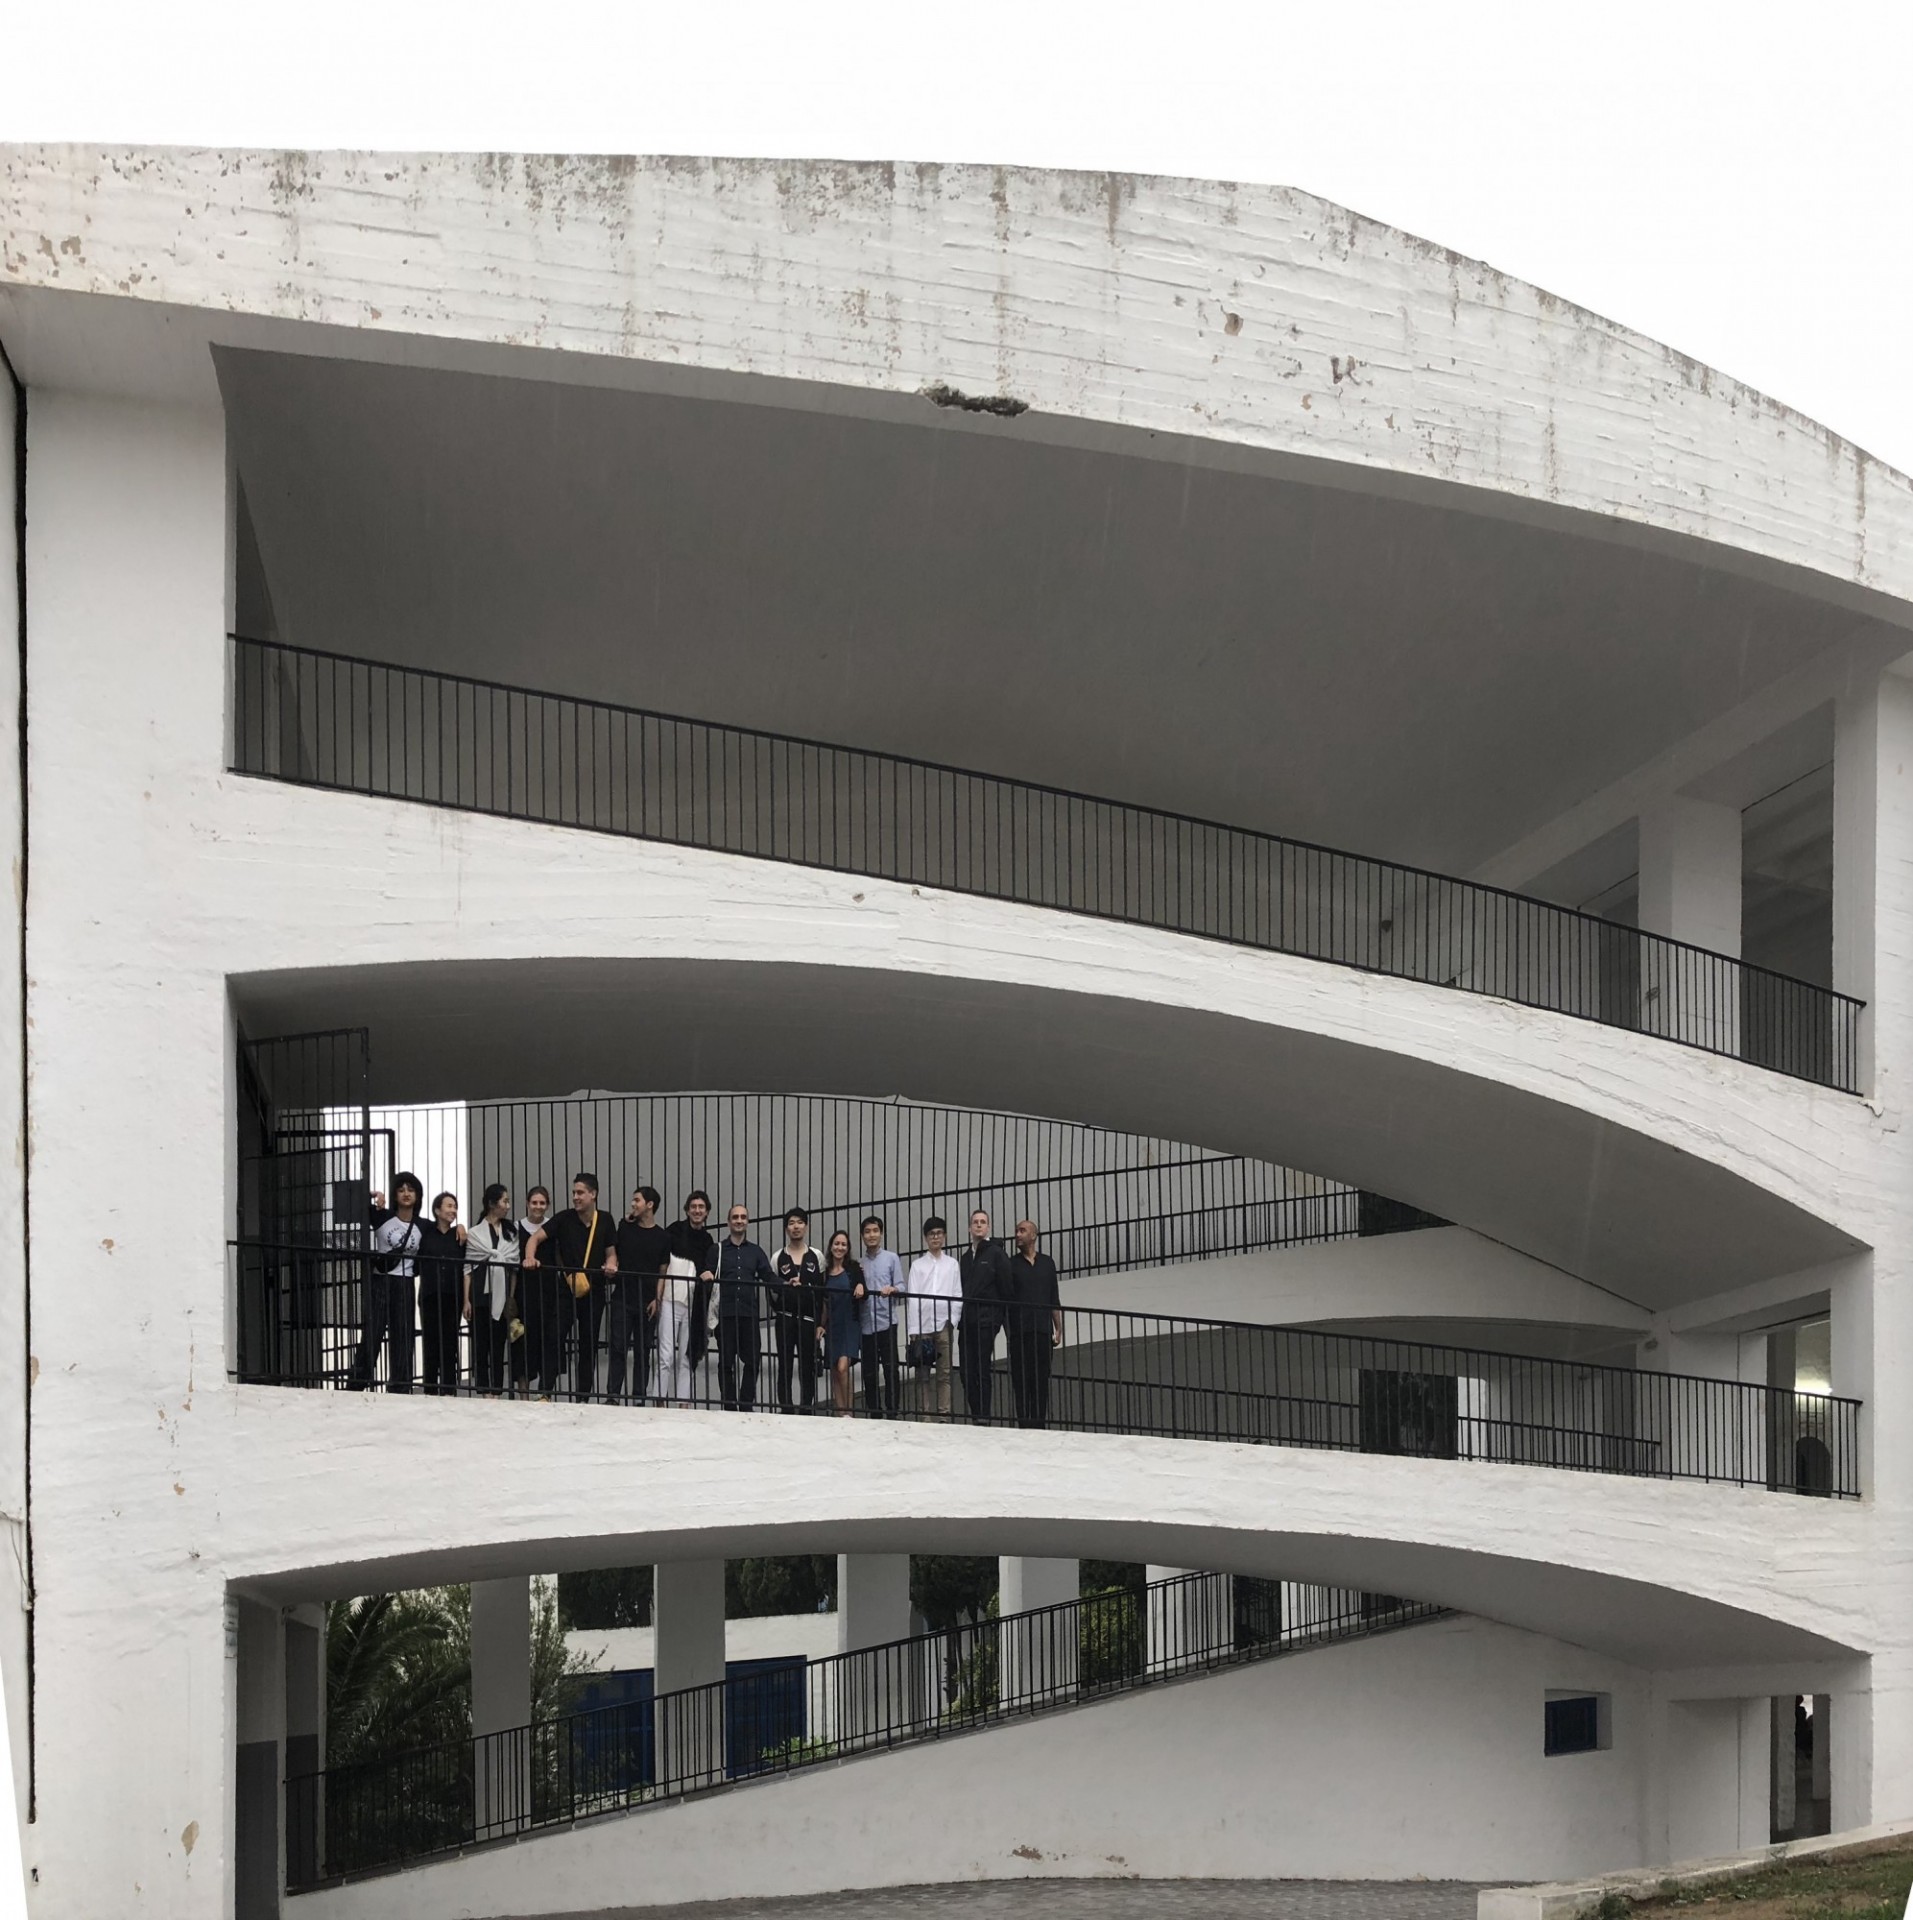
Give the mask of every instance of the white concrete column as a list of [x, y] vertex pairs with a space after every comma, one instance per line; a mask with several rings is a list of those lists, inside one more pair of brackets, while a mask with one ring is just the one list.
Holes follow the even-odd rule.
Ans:
[[1769, 1701], [1769, 1764], [1771, 1784], [1771, 1820], [1773, 1828], [1781, 1834], [1791, 1837], [1794, 1833], [1797, 1811], [1795, 1753], [1795, 1695], [1772, 1696]]
[[[23, 1107], [23, 1034], [24, 984], [19, 963], [21, 895], [18, 885], [10, 891], [0, 939], [0, 1142], [11, 1143], [0, 1179], [0, 1203], [10, 1227], [0, 1238], [0, 1525], [7, 1537], [0, 1551], [0, 1673], [18, 1819], [24, 1827], [30, 1790], [29, 1691], [31, 1620], [27, 1587], [26, 1488], [27, 1401], [25, 1212], [22, 1177], [27, 1149]], [[16, 875], [23, 874], [24, 829], [19, 762], [22, 634], [19, 629], [16, 438], [18, 403], [7, 368], [0, 364], [0, 857]]]
[[856, 1555], [838, 1555], [837, 1613], [839, 1653], [858, 1657], [841, 1660], [835, 1668], [834, 1698], [825, 1705], [833, 1731], [828, 1737], [846, 1741], [873, 1740], [901, 1732], [923, 1712], [921, 1665], [892, 1643], [906, 1639], [911, 1632], [910, 1565], [908, 1554]]
[[[1913, 1352], [1913, 1205], [1913, 1070], [1913, 680], [1891, 671], [1858, 683], [1835, 702], [1833, 985], [1865, 1000], [1854, 1063], [1858, 1083], [1879, 1116], [1875, 1177], [1878, 1191], [1902, 1198], [1875, 1223], [1870, 1257], [1859, 1256], [1832, 1289], [1832, 1360], [1835, 1392], [1861, 1397], [1861, 1471], [1866, 1494], [1875, 1504], [1881, 1537], [1901, 1547], [1913, 1534], [1913, 1403], [1905, 1391], [1903, 1356]], [[1894, 1817], [1913, 1800], [1913, 1589], [1902, 1579], [1878, 1586], [1879, 1629], [1866, 1690], [1836, 1694], [1831, 1703], [1829, 1770], [1836, 1827]]]
[[531, 1749], [526, 1729], [531, 1719], [531, 1604], [529, 1575], [471, 1583], [470, 1628], [474, 1817], [479, 1838], [497, 1837], [520, 1830], [530, 1817]]
[[317, 1878], [323, 1867], [324, 1819], [322, 1773], [325, 1762], [325, 1722], [327, 1691], [326, 1609], [322, 1603], [291, 1608], [285, 1618], [285, 1777], [288, 1784], [285, 1810], [288, 1877], [292, 1883], [305, 1884]]
[[[226, 1920], [234, 1907], [237, 1622], [220, 1582], [209, 1578], [230, 1456], [203, 1421], [230, 1353], [228, 1259], [236, 1153], [228, 991], [219, 966], [179, 955], [137, 993], [115, 992], [110, 979], [125, 967], [76, 903], [31, 882], [29, 1060], [71, 1061], [76, 1045], [103, 1058], [152, 1060], [155, 1025], [165, 1032], [166, 1126], [155, 1129], [136, 1099], [107, 1104], [65, 1069], [36, 1074], [31, 1137], [34, 1183], [44, 1194], [91, 1181], [96, 1200], [84, 1249], [52, 1208], [36, 1207], [28, 1224], [30, 1265], [49, 1282], [33, 1289], [34, 1416], [59, 1448], [84, 1411], [48, 1407], [48, 1384], [77, 1374], [106, 1405], [152, 1408], [143, 1439], [126, 1429], [112, 1455], [129, 1525], [206, 1543], [207, 1554], [127, 1558], [105, 1548], [69, 1500], [35, 1503], [33, 1623], [36, 1820], [29, 1843], [43, 1894], [75, 1914], [118, 1914], [137, 1885], [144, 1903], [179, 1920]], [[128, 902], [150, 883], [160, 841], [132, 822], [177, 818], [224, 776], [229, 499], [224, 423], [216, 404], [193, 410], [36, 387], [29, 396], [28, 687], [35, 871], [80, 870], [109, 897]], [[153, 1318], [100, 1312], [128, 1271], [167, 1274], [165, 1312]], [[111, 1819], [100, 1818], [101, 1698], [115, 1701], [114, 1745], [138, 1761], [115, 1772]], [[101, 729], [72, 717], [133, 715], [103, 754]], [[166, 1197], [196, 1185], [208, 1202], [189, 1220]]]
[[838, 1556], [837, 1609], [839, 1652], [851, 1652], [907, 1637], [911, 1632], [910, 1563], [908, 1554], [843, 1554]]
[[[1079, 1668], [1079, 1616], [1072, 1612], [1044, 1616], [1001, 1629], [999, 1648], [999, 1694], [1004, 1705], [1031, 1704], [1043, 1698], [1074, 1692]], [[1054, 1607], [1079, 1599], [1080, 1567], [1078, 1560], [1005, 1556], [999, 1560], [999, 1618]]]
[[1763, 1695], [1738, 1701], [1738, 1848], [1749, 1849], [1770, 1844], [1772, 1823], [1771, 1760], [1772, 1697]]
[[[1639, 929], [1733, 958], [1741, 952], [1742, 840], [1740, 811], [1731, 806], [1674, 795], [1639, 817]], [[1738, 980], [1735, 972], [1699, 958], [1649, 949], [1641, 959], [1642, 1024], [1646, 1030], [1736, 1053], [1740, 1045]]]
[[[1193, 1570], [1150, 1565], [1147, 1570], [1147, 1667], [1150, 1672], [1202, 1667], [1217, 1653], [1233, 1649], [1234, 1583], [1229, 1575], [1207, 1573], [1180, 1585]], [[1164, 1582], [1179, 1582], [1171, 1589]]]
[[716, 1783], [724, 1778], [725, 1563], [722, 1559], [657, 1564], [653, 1599], [656, 1780], [661, 1790], [672, 1792]]
[[237, 1642], [234, 1886], [234, 1920], [264, 1920], [279, 1914], [284, 1875], [284, 1835], [280, 1813], [287, 1698], [284, 1636], [280, 1608], [234, 1596], [229, 1599]]

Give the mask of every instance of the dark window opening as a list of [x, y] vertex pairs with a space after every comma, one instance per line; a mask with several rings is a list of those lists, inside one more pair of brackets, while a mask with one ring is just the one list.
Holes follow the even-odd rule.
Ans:
[[1548, 1699], [1545, 1704], [1544, 1754], [1554, 1756], [1597, 1751], [1601, 1746], [1601, 1704], [1599, 1695], [1571, 1695]]

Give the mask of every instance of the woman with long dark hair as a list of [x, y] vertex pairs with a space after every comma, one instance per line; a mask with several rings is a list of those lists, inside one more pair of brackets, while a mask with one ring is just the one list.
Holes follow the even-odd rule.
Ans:
[[455, 1394], [458, 1384], [458, 1340], [466, 1232], [457, 1222], [458, 1201], [450, 1191], [435, 1196], [429, 1220], [420, 1223], [418, 1263], [424, 1381], [422, 1390], [429, 1394]]
[[524, 1381], [521, 1312], [518, 1297], [520, 1247], [518, 1230], [511, 1217], [511, 1196], [504, 1184], [494, 1182], [484, 1189], [480, 1218], [466, 1233], [463, 1316], [471, 1330], [473, 1384], [479, 1392], [494, 1396], [504, 1391], [511, 1377]]
[[841, 1228], [830, 1237], [826, 1252], [824, 1287], [825, 1311], [817, 1336], [824, 1345], [827, 1368], [831, 1377], [834, 1407], [840, 1418], [852, 1416], [851, 1362], [860, 1354], [862, 1342], [861, 1309], [866, 1290], [862, 1270], [852, 1255], [850, 1236]]

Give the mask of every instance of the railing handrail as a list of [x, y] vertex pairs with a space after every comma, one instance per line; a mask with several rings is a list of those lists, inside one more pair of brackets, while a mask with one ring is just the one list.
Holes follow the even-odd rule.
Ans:
[[[1624, 1367], [1610, 1363], [1500, 1350], [1467, 1348], [1447, 1343], [1376, 1335], [1335, 1332], [1288, 1324], [1162, 1313], [1154, 1310], [1063, 1299], [1061, 1311], [1161, 1324], [1165, 1336], [1212, 1331], [1256, 1335], [1280, 1335], [1311, 1343], [1384, 1346], [1421, 1355], [1573, 1369], [1588, 1375], [1632, 1382], [1661, 1381], [1735, 1390], [1743, 1395], [1813, 1401], [1857, 1410], [1864, 1404], [1859, 1398], [1666, 1370]], [[298, 1258], [370, 1259], [369, 1247], [320, 1247], [292, 1242], [274, 1243], [253, 1239], [231, 1239], [228, 1243], [229, 1252], [252, 1250]], [[890, 1297], [900, 1306], [912, 1300], [967, 1303], [958, 1296], [899, 1292]], [[1070, 1345], [1069, 1350], [1150, 1337], [1146, 1334], [1124, 1334]], [[752, 1285], [768, 1298], [775, 1296], [779, 1283], [712, 1281], [712, 1287]], [[1185, 1382], [1124, 1383], [1201, 1391]], [[825, 1285], [821, 1276], [804, 1283], [806, 1290], [821, 1291]], [[611, 1279], [658, 1278], [654, 1276], [626, 1275], [613, 1271]], [[603, 1274], [602, 1263], [585, 1270]], [[996, 1305], [1017, 1306], [1022, 1303], [996, 1301]], [[1269, 1205], [1281, 1202], [1255, 1202], [1247, 1204]]]
[[[1008, 1614], [978, 1616], [972, 1621], [804, 1660], [806, 1676], [884, 1661], [939, 1646], [953, 1637], [981, 1639], [1128, 1599], [1147, 1608], [1151, 1598], [1200, 1588], [1235, 1576], [1199, 1570], [1145, 1583], [1140, 1595], [1128, 1588], [1112, 1588]], [[644, 1702], [616, 1702], [593, 1708], [577, 1709], [451, 1741], [400, 1748], [368, 1759], [335, 1763], [284, 1777], [287, 1788], [336, 1774], [394, 1766], [423, 1756], [453, 1752], [485, 1742], [497, 1742], [645, 1707], [654, 1710], [720, 1693], [734, 1683], [730, 1676], [652, 1695]], [[1396, 1599], [1386, 1608], [1377, 1608], [1372, 1620], [1379, 1626], [1415, 1624], [1453, 1615], [1454, 1609], [1434, 1603]], [[1365, 1620], [1361, 1627], [1329, 1625], [1313, 1643], [1368, 1636], [1377, 1629]], [[1162, 1672], [1133, 1675], [1125, 1685], [1135, 1688], [1176, 1676], [1164, 1662]], [[1254, 1650], [1260, 1657], [1271, 1658], [1296, 1649], [1278, 1642]], [[1104, 1691], [1125, 1690], [1123, 1683], [1105, 1683]], [[1214, 1664], [1232, 1663], [1216, 1648]]]
[[[1616, 934], [1625, 934], [1662, 950], [1681, 952], [1813, 993], [1859, 1012], [1867, 1003], [1860, 998], [1678, 938], [1623, 926], [1590, 913], [1500, 886], [1373, 855], [1187, 813], [875, 748], [803, 737], [754, 726], [627, 705], [594, 696], [531, 688], [451, 671], [254, 638], [234, 632], [227, 637], [235, 644], [353, 667], [410, 675], [520, 698], [558, 701], [618, 716], [704, 730], [815, 753], [850, 754], [961, 780], [988, 782], [1071, 804], [1108, 808], [1206, 832], [1225, 834], [1331, 859], [1357, 862], [1422, 882], [1456, 887]], [[285, 784], [306, 784], [290, 776], [271, 776]], [[1091, 917], [1112, 917], [1073, 907]], [[1222, 938], [1198, 933], [1189, 937]]]

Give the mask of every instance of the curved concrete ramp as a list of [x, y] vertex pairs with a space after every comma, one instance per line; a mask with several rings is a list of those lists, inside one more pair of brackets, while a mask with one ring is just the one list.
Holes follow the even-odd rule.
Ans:
[[[224, 1563], [233, 1582], [290, 1601], [519, 1573], [775, 1553], [932, 1551], [1103, 1557], [1236, 1572], [1398, 1594], [1561, 1637], [1636, 1663], [1686, 1667], [1835, 1657], [1871, 1650], [1882, 1634], [1860, 1581], [1841, 1583], [1839, 1569], [1862, 1566], [1874, 1537], [1873, 1506], [1710, 1484], [1650, 1481], [1522, 1467], [1228, 1444], [678, 1411], [348, 1396], [240, 1388], [234, 1483], [223, 1496]], [[512, 1461], [510, 1475], [474, 1474], [481, 1459]]]
[[[379, 1101], [554, 1093], [605, 1085], [747, 1087], [890, 1094], [1063, 1117], [1179, 1139], [1332, 1176], [1411, 1203], [1646, 1305], [1662, 1307], [1841, 1257], [1870, 1232], [1882, 1194], [1847, 1173], [1876, 1122], [1857, 1099], [1650, 1038], [1466, 993], [1169, 934], [780, 865], [252, 782], [232, 782], [248, 835], [270, 832], [274, 863], [258, 870], [234, 938], [234, 999], [252, 1033], [370, 1024]], [[511, 889], [473, 888], [471, 873], [512, 873]], [[363, 867], [340, 854], [363, 838]]]

